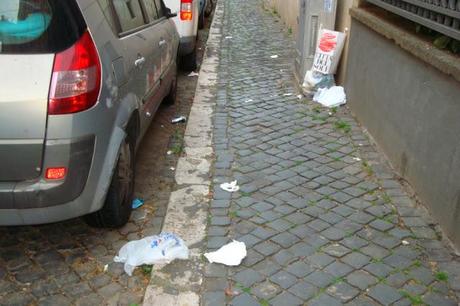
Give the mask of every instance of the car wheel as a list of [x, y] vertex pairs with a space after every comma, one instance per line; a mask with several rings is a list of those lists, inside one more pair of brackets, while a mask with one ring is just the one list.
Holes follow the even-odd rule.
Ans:
[[196, 69], [197, 67], [197, 63], [196, 56], [197, 56], [196, 52], [196, 48], [195, 48], [192, 53], [182, 56], [180, 60], [181, 68], [182, 69], [186, 71], [192, 71]]
[[120, 149], [118, 160], [109, 188], [104, 205], [102, 209], [89, 215], [85, 216], [86, 223], [95, 227], [118, 228], [124, 226], [129, 220], [132, 209], [132, 203], [134, 188], [134, 183], [135, 173], [134, 168], [135, 164], [134, 155], [134, 142], [127, 137]]
[[199, 17], [198, 23], [198, 27], [199, 29], [203, 29], [205, 24], [205, 14], [206, 13], [202, 12]]
[[213, 10], [214, 2], [214, 0], [209, 0], [205, 9], [205, 17], [209, 17], [211, 14]]
[[177, 70], [173, 80], [172, 81], [168, 95], [164, 98], [163, 103], [167, 105], [174, 105], [176, 101], [177, 93]]

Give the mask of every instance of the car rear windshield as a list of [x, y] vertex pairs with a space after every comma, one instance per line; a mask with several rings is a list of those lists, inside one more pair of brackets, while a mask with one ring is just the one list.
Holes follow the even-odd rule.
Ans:
[[52, 53], [59, 52], [66, 49], [72, 45], [80, 38], [86, 27], [78, 7], [74, 0], [0, 0], [0, 53], [17, 54]]

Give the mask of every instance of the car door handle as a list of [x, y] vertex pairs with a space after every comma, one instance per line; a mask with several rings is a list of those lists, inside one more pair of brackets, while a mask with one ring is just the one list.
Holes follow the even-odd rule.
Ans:
[[136, 59], [134, 63], [136, 67], [140, 67], [145, 63], [146, 59], [144, 57], [140, 57]]
[[159, 41], [159, 45], [160, 47], [166, 45], [166, 40], [163, 39]]

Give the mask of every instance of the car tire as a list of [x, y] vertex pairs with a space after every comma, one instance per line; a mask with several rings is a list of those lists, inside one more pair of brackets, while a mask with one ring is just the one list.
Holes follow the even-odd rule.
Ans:
[[120, 151], [118, 159], [107, 194], [104, 205], [101, 210], [98, 211], [84, 217], [86, 223], [91, 226], [101, 228], [118, 228], [124, 226], [129, 220], [131, 214], [134, 189], [135, 170], [134, 145], [135, 142], [127, 137], [120, 149]]
[[197, 57], [196, 51], [196, 47], [191, 54], [187, 54], [181, 57], [180, 62], [181, 69], [187, 71], [192, 71], [196, 69], [197, 67], [197, 61], [196, 57]]
[[178, 80], [177, 70], [176, 73], [170, 87], [170, 89], [166, 97], [164, 98], [163, 103], [166, 105], [170, 106], [175, 104], [177, 96], [177, 84]]
[[214, 0], [209, 0], [205, 9], [205, 17], [209, 17], [212, 13], [214, 5]]
[[204, 11], [200, 14], [198, 22], [198, 27], [199, 29], [203, 29], [205, 24], [205, 13]]

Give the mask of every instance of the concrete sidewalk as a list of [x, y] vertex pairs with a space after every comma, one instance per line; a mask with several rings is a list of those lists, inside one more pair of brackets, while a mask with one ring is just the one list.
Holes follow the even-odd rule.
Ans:
[[[294, 44], [271, 9], [263, 9], [262, 1], [226, 0], [219, 1], [192, 111], [186, 134], [186, 152], [177, 166], [176, 180], [181, 188], [171, 196], [164, 229], [180, 233], [192, 248], [192, 261], [175, 263], [155, 269], [144, 301], [145, 305], [417, 305], [458, 305], [460, 297], [460, 261], [442, 238], [442, 234], [425, 209], [415, 203], [408, 188], [402, 185], [387, 163], [345, 107], [329, 111], [305, 99], [299, 99], [293, 75]], [[216, 249], [233, 239], [244, 241], [248, 248], [248, 256], [239, 267], [227, 268], [221, 265], [208, 263], [200, 256], [204, 251]], [[219, 184], [235, 179], [241, 187], [239, 192], [229, 193], [220, 189]], [[215, 156], [214, 165], [210, 164], [212, 152]], [[212, 110], [213, 123], [208, 122]]]

